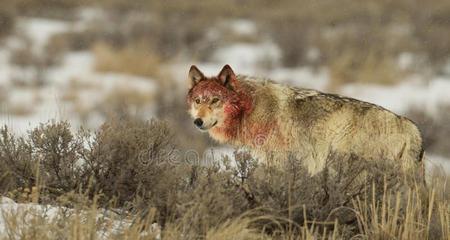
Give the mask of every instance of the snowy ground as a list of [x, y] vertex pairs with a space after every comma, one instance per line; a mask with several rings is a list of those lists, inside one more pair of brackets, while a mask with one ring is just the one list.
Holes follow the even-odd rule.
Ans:
[[[120, 89], [126, 89], [144, 94], [154, 94], [158, 88], [157, 82], [152, 79], [114, 73], [100, 73], [95, 71], [95, 60], [92, 52], [71, 52], [65, 55], [61, 65], [46, 70], [46, 84], [41, 87], [30, 87], [18, 86], [12, 80], [18, 76], [26, 77], [31, 70], [18, 67], [10, 63], [9, 58], [12, 50], [20, 47], [26, 43], [18, 40], [20, 35], [30, 39], [32, 51], [38, 54], [43, 52], [48, 41], [53, 34], [74, 30], [82, 30], [92, 21], [96, 21], [104, 17], [102, 13], [92, 8], [81, 11], [78, 21], [68, 22], [36, 18], [19, 18], [16, 34], [11, 36], [0, 48], [0, 90], [4, 90], [5, 100], [2, 100], [0, 91], [0, 125], [7, 125], [19, 134], [50, 119], [67, 120], [75, 127], [82, 124], [92, 128], [97, 126], [105, 119], [97, 110], [109, 95]], [[236, 43], [221, 47], [213, 53], [211, 61], [196, 63], [207, 75], [214, 75], [225, 64], [230, 64], [237, 73], [271, 78], [276, 81], [298, 86], [326, 90], [329, 80], [327, 69], [313, 70], [309, 68], [284, 68], [279, 65], [281, 54], [279, 48], [272, 42], [265, 40], [259, 43]], [[432, 114], [437, 113], [437, 106], [442, 103], [450, 103], [450, 76], [441, 76], [426, 80], [416, 75], [395, 86], [367, 85], [352, 84], [341, 87], [341, 94], [375, 103], [400, 114], [407, 112], [410, 107], [419, 107]], [[238, 20], [227, 23], [228, 27], [237, 34], [246, 35], [254, 34], [257, 30], [253, 23], [245, 20]], [[191, 61], [178, 61], [167, 67], [172, 75], [183, 84]], [[441, 163], [450, 172], [448, 161], [441, 157], [430, 155], [433, 163]], [[15, 114], [8, 110], [13, 107], [26, 110], [24, 114]], [[145, 110], [146, 116], [150, 117], [154, 106], [149, 103]], [[398, 60], [401, 65], [406, 65], [409, 59], [406, 55]], [[267, 69], [263, 63], [269, 63], [273, 68]], [[212, 31], [211, 36], [220, 36]]]
[[[55, 224], [59, 221], [75, 216], [81, 219], [86, 219], [91, 216], [92, 213], [86, 210], [79, 211], [63, 207], [59, 207], [48, 205], [40, 205], [32, 203], [20, 204], [15, 202], [11, 199], [4, 197], [0, 197], [0, 236], [8, 235], [14, 239], [20, 239], [20, 231], [26, 231], [27, 226], [31, 225], [33, 220], [45, 221], [40, 224]], [[109, 239], [112, 234], [118, 234], [131, 226], [133, 220], [127, 219], [120, 219], [118, 215], [112, 212], [100, 209], [96, 211], [97, 231], [97, 239]], [[140, 233], [142, 237], [149, 236], [154, 236], [159, 240], [161, 237], [161, 227], [155, 223], [149, 231]], [[17, 229], [12, 226], [21, 226]]]
[[[54, 221], [63, 216], [69, 216], [72, 214], [89, 215], [86, 213], [76, 213], [72, 210], [62, 207], [58, 207], [47, 205], [40, 205], [31, 203], [23, 204], [19, 204], [8, 198], [4, 197], [0, 197], [0, 233], [7, 234], [10, 236], [16, 235], [18, 239], [20, 235], [15, 231], [11, 231], [13, 226], [19, 225], [24, 227], [28, 226], [34, 218], [43, 219], [49, 223]], [[108, 239], [108, 235], [118, 231], [122, 228], [130, 225], [130, 222], [115, 220], [110, 219], [107, 215], [112, 215], [112, 213], [98, 213], [97, 219], [109, 224], [111, 227], [107, 232], [101, 230], [97, 232], [99, 239]], [[15, 223], [12, 219], [20, 221], [21, 222]], [[25, 230], [24, 228], [19, 230]]]
[[[17, 67], [9, 62], [9, 57], [11, 50], [20, 46], [20, 40], [14, 35], [8, 38], [5, 45], [0, 47], [0, 89], [6, 89], [6, 101], [0, 103], [0, 125], [7, 125], [14, 131], [21, 133], [51, 119], [66, 120], [76, 127], [82, 124], [91, 127], [97, 127], [104, 119], [94, 111], [110, 93], [114, 95], [114, 91], [127, 89], [139, 93], [151, 95], [155, 93], [157, 86], [153, 79], [114, 73], [99, 73], [95, 71], [95, 60], [92, 52], [72, 52], [64, 56], [61, 65], [47, 69], [45, 73], [45, 84], [39, 87], [31, 86], [16, 86], [13, 80], [19, 76], [23, 82], [32, 81], [33, 69]], [[32, 43], [31, 50], [37, 54], [42, 52], [50, 37], [54, 34], [77, 29], [82, 29], [83, 21], [78, 24], [70, 24], [66, 22], [34, 18], [21, 18], [18, 22], [18, 32]], [[17, 107], [25, 109], [28, 113], [16, 115], [8, 109]], [[92, 111], [87, 118], [81, 119], [80, 114]], [[147, 115], [151, 116], [152, 110], [149, 105]]]

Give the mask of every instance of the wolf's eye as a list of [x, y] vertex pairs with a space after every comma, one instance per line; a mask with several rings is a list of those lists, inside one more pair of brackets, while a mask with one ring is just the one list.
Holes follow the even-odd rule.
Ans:
[[198, 97], [196, 100], [195, 98], [195, 103], [198, 104], [202, 103], [201, 102], [201, 101]]
[[213, 98], [211, 102], [211, 104], [215, 104], [215, 103], [219, 102], [219, 98]]

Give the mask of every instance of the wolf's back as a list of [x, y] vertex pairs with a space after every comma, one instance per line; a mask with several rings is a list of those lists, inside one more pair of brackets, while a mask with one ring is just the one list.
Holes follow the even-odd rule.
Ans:
[[251, 114], [244, 119], [243, 132], [261, 123], [269, 123], [273, 126], [272, 137], [265, 137], [264, 144], [252, 145], [254, 136], [250, 142], [238, 139], [234, 144], [239, 146], [244, 145], [249, 146], [260, 156], [267, 153], [282, 161], [286, 158], [285, 152], [289, 154], [294, 153], [297, 158], [301, 158], [311, 173], [314, 174], [323, 169], [330, 154], [334, 153], [345, 156], [351, 154], [369, 160], [390, 160], [401, 164], [402, 168], [408, 169], [417, 165], [423, 154], [421, 134], [416, 125], [411, 121], [377, 105], [354, 99], [333, 94], [328, 94], [313, 90], [280, 85], [267, 80], [238, 76], [241, 82], [247, 90], [253, 93], [254, 108]]
[[386, 159], [400, 161], [403, 168], [408, 169], [417, 165], [417, 161], [421, 161], [423, 151], [421, 134], [417, 127], [411, 120], [393, 113], [377, 105], [337, 95], [318, 92], [312, 93], [310, 89], [305, 92], [299, 89], [294, 97], [290, 100], [289, 109], [293, 126], [289, 126], [288, 129], [296, 129], [297, 141], [290, 147], [298, 148], [294, 145], [306, 146], [310, 143], [309, 149], [314, 150], [310, 161], [314, 162], [311, 168], [319, 171], [323, 166], [328, 155], [333, 152], [341, 154], [353, 154], [366, 159]]

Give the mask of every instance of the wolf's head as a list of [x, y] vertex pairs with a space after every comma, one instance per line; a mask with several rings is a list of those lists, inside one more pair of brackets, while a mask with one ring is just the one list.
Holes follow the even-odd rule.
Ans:
[[189, 91], [187, 97], [187, 102], [189, 106], [189, 111], [194, 120], [193, 124], [201, 130], [206, 131], [213, 129], [217, 131], [222, 130], [224, 131], [235, 125], [244, 111], [249, 108], [249, 100], [243, 92], [238, 79], [229, 65], [225, 65], [218, 75], [213, 77], [205, 77], [203, 73], [195, 66], [191, 66], [188, 77], [189, 85]]

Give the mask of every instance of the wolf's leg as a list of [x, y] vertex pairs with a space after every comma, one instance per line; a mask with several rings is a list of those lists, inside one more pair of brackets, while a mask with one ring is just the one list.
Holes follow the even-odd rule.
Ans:
[[329, 154], [329, 153], [328, 149], [323, 149], [319, 150], [316, 150], [311, 153], [304, 161], [305, 161], [305, 165], [311, 175], [314, 175], [322, 171], [326, 166], [327, 158]]
[[426, 170], [424, 154], [424, 149], [421, 149], [421, 151], [419, 155], [419, 166], [420, 176], [422, 179], [424, 186], [427, 187], [426, 180]]
[[407, 171], [415, 176], [417, 176], [419, 181], [423, 183], [425, 187], [426, 185], [426, 171], [424, 159], [424, 151], [423, 149], [417, 150], [416, 148], [412, 148], [409, 146], [405, 150], [401, 160], [404, 164], [404, 170]]

